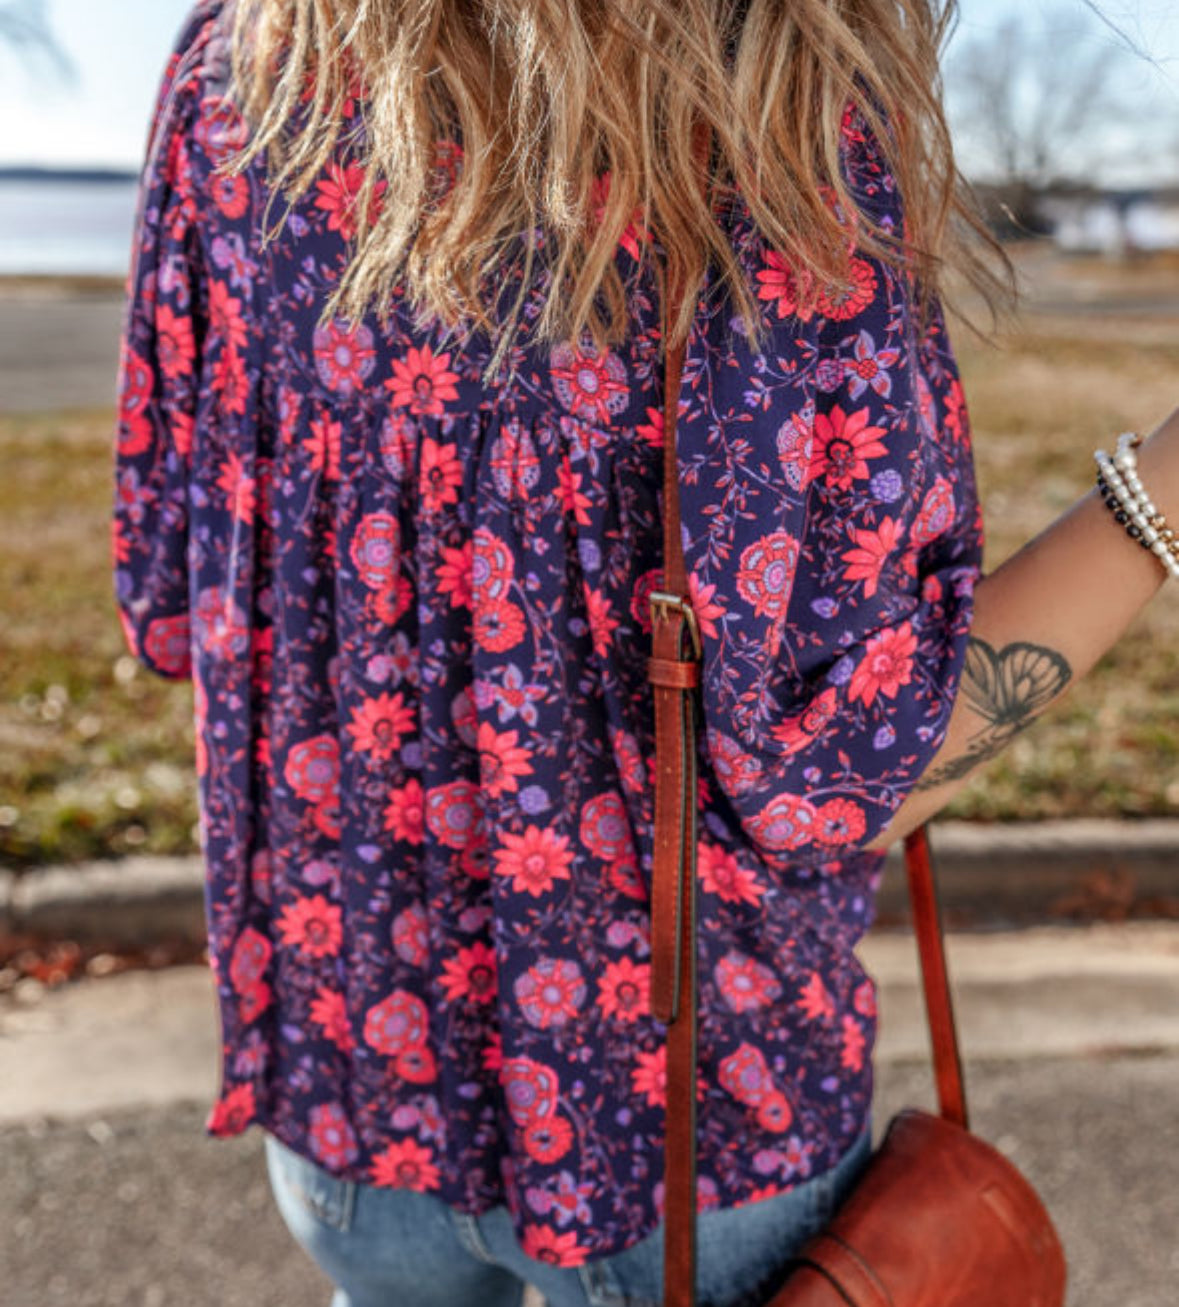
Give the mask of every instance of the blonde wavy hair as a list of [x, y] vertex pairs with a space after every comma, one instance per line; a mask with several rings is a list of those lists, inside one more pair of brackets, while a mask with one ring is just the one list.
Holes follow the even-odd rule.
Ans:
[[[374, 308], [384, 316], [397, 290], [450, 326], [468, 322], [500, 337], [491, 372], [509, 349], [537, 255], [552, 276], [535, 328], [543, 341], [579, 339], [586, 329], [599, 349], [620, 343], [628, 328], [627, 294], [615, 260], [618, 246], [635, 217], [659, 240], [659, 294], [671, 283], [688, 289], [678, 318], [664, 325], [668, 343], [684, 339], [709, 260], [730, 292], [756, 346], [762, 342], [761, 313], [729, 238], [718, 221], [718, 206], [738, 193], [762, 236], [792, 266], [804, 294], [847, 287], [850, 275], [848, 213], [858, 213], [839, 168], [841, 123], [848, 104], [859, 108], [906, 200], [905, 232], [884, 231], [865, 214], [855, 218], [859, 245], [912, 274], [924, 302], [943, 291], [946, 268], [957, 268], [995, 305], [1006, 287], [989, 254], [997, 251], [957, 170], [942, 105], [939, 57], [956, 12], [953, 0], [338, 0], [236, 0], [233, 37], [234, 93], [253, 129], [246, 148], [229, 165], [235, 172], [266, 151], [274, 192], [297, 203], [340, 150], [366, 171], [352, 214], [356, 230], [351, 257], [323, 315], [357, 319]], [[712, 133], [711, 195], [706, 195], [692, 148], [692, 123], [705, 123]], [[506, 323], [495, 319], [496, 288], [507, 285], [515, 264], [524, 268], [520, 294]], [[439, 168], [456, 139], [462, 141], [461, 165]], [[348, 135], [349, 109], [362, 111], [362, 132]]]

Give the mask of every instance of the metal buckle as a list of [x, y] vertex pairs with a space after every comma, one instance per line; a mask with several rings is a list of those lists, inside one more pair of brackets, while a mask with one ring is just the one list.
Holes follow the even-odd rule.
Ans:
[[652, 591], [649, 597], [649, 604], [653, 622], [661, 620], [666, 610], [672, 609], [679, 613], [686, 623], [696, 659], [701, 660], [703, 656], [702, 639], [696, 616], [690, 604], [685, 598], [668, 592]]

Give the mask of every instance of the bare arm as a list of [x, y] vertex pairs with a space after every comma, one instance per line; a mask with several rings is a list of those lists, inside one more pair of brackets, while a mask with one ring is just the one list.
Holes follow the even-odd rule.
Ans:
[[[870, 848], [880, 851], [936, 814], [971, 777], [1082, 676], [1117, 642], [1135, 617], [1167, 579], [1161, 563], [1128, 537], [1094, 489], [992, 574], [979, 581], [965, 668], [946, 739], [920, 781]], [[1140, 474], [1158, 507], [1173, 525], [1179, 525], [1179, 409], [1138, 450]]]

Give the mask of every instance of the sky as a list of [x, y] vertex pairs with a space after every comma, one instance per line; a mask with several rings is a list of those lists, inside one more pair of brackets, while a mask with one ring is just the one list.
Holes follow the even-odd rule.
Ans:
[[[71, 79], [60, 77], [46, 61], [22, 59], [6, 47], [0, 51], [0, 165], [22, 164], [138, 167], [156, 87], [167, 56], [191, 0], [45, 0], [51, 25], [75, 70]], [[1121, 125], [1111, 135], [1114, 158], [1107, 167], [1108, 181], [1121, 182], [1145, 168], [1170, 181], [1179, 178], [1179, 7], [1174, 0], [1099, 0], [1105, 14], [1155, 59], [1157, 67], [1127, 54], [1120, 61], [1128, 108]], [[946, 62], [952, 80], [955, 53], [999, 26], [1009, 15], [1051, 12], [1066, 23], [1079, 22], [1092, 32], [1091, 41], [1117, 44], [1118, 37], [1091, 17], [1084, 0], [960, 0], [960, 22]], [[964, 167], [971, 169], [969, 122], [961, 132]], [[36, 0], [0, 0], [18, 7]], [[1151, 151], [1141, 148], [1150, 131]]]

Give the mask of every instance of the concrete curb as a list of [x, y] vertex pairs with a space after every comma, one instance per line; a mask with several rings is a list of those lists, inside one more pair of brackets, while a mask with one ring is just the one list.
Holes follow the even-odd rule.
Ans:
[[[1130, 917], [1179, 918], [1179, 819], [1133, 821], [1091, 820], [1003, 825], [944, 822], [931, 827], [942, 907], [948, 925], [955, 928], [992, 928], [1048, 921], [1119, 919]], [[170, 940], [200, 945], [205, 937], [203, 866], [199, 858], [134, 858], [121, 861], [42, 869], [19, 875], [0, 871], [0, 931], [138, 948]], [[879, 901], [879, 924], [887, 928], [907, 920], [907, 893], [899, 848], [889, 855]]]

